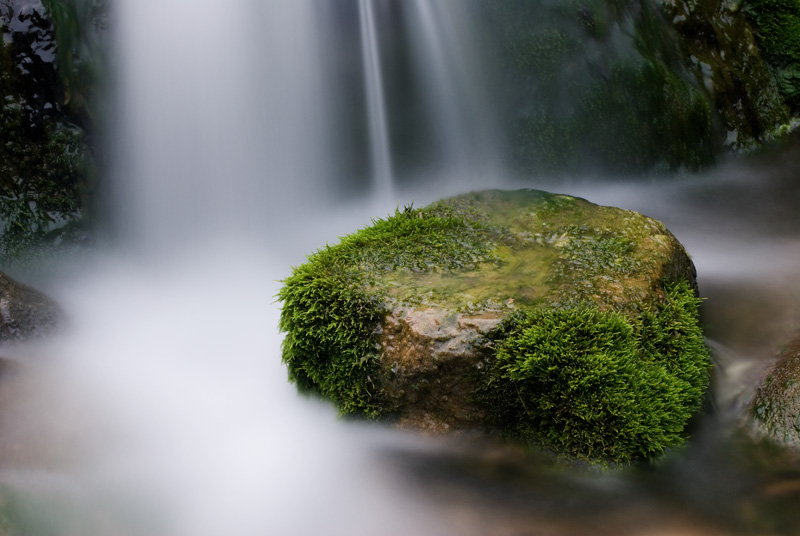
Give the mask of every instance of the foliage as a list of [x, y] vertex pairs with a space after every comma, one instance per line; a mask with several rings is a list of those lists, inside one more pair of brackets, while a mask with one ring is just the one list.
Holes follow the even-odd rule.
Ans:
[[89, 164], [87, 148], [80, 130], [63, 122], [55, 111], [39, 110], [30, 101], [30, 96], [22, 91], [14, 75], [9, 48], [0, 44], [2, 59], [0, 66], [0, 94], [5, 96], [0, 113], [0, 137], [4, 142], [0, 147], [0, 218], [3, 224], [0, 246], [0, 257], [7, 259], [17, 256], [29, 248], [58, 240], [74, 229], [74, 225], [82, 216], [83, 187]]
[[286, 333], [282, 348], [283, 358], [288, 367], [290, 378], [303, 392], [316, 393], [335, 402], [342, 413], [374, 417], [392, 410], [383, 406], [375, 380], [379, 357], [376, 336], [384, 311], [385, 290], [369, 274], [376, 271], [405, 270], [423, 271], [460, 270], [492, 259], [489, 247], [489, 228], [453, 208], [435, 207], [417, 210], [410, 206], [388, 218], [373, 221], [373, 225], [341, 239], [338, 245], [326, 247], [311, 255], [306, 263], [293, 269], [291, 276], [284, 281], [278, 297], [283, 303], [279, 328]]
[[656, 455], [668, 447], [679, 445], [685, 440], [687, 420], [701, 407], [702, 398], [709, 381], [709, 358], [698, 323], [697, 312], [699, 301], [686, 282], [666, 285], [666, 300], [653, 312], [645, 312], [637, 318], [629, 318], [613, 311], [602, 311], [592, 305], [577, 305], [523, 311], [512, 316], [494, 333], [496, 361], [489, 373], [490, 381], [478, 396], [487, 404], [492, 404], [497, 418], [519, 436], [589, 461], [627, 462]]
[[57, 44], [56, 50], [58, 71], [64, 90], [64, 102], [72, 116], [77, 118], [84, 128], [90, 128], [97, 119], [93, 117], [93, 109], [97, 107], [97, 94], [103, 74], [106, 52], [103, 41], [99, 36], [107, 29], [106, 15], [107, 9], [106, 0], [42, 0], [43, 5], [51, 19]]
[[755, 22], [758, 29], [758, 37], [769, 61], [777, 71], [778, 84], [781, 90], [795, 110], [800, 109], [800, 0], [747, 0], [745, 8], [747, 12]]
[[[78, 81], [92, 86], [94, 81], [78, 68], [73, 53], [80, 33], [74, 10], [62, 2], [53, 0], [44, 2], [57, 26], [44, 14], [35, 10], [26, 16], [31, 29], [26, 32], [13, 32], [6, 35], [0, 45], [0, 132], [0, 211], [3, 232], [0, 238], [0, 260], [8, 262], [34, 250], [84, 238], [83, 231], [94, 168], [85, 130], [79, 126], [88, 114], [84, 103], [79, 105], [75, 97]], [[39, 50], [56, 53], [57, 64]]]

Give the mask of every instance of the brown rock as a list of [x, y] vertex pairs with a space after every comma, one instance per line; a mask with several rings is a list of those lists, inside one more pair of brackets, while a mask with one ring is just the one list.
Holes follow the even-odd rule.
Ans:
[[800, 336], [782, 352], [774, 365], [767, 375], [762, 385], [758, 388], [751, 404], [750, 409], [756, 434], [764, 436], [781, 445], [800, 450]]
[[0, 341], [21, 341], [44, 336], [54, 331], [60, 316], [60, 312], [56, 303], [40, 292], [18, 282], [4, 274], [0, 273]]

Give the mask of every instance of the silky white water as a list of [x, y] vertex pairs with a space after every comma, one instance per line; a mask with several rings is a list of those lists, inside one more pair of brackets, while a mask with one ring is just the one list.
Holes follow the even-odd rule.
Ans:
[[410, 0], [403, 11], [415, 69], [419, 76], [417, 80], [429, 129], [436, 149], [436, 156], [430, 172], [462, 185], [481, 185], [489, 176], [498, 182], [505, 174], [500, 149], [502, 136], [498, 127], [498, 106], [490, 97], [489, 81], [491, 69], [482, 59], [480, 30], [474, 22], [471, 2]]
[[359, 0], [359, 15], [364, 74], [369, 136], [370, 167], [372, 178], [372, 195], [379, 199], [386, 199], [392, 195], [394, 187], [384, 86], [380, 55], [380, 47], [376, 27], [376, 15], [372, 0]]
[[[433, 444], [411, 434], [339, 421], [331, 407], [297, 395], [280, 360], [279, 305], [274, 298], [282, 279], [313, 250], [412, 200], [416, 205], [468, 188], [501, 186], [488, 109], [481, 97], [469, 39], [470, 2], [412, 1], [392, 2], [296, 0], [249, 1], [117, 0], [115, 11], [116, 114], [110, 130], [117, 148], [112, 177], [119, 243], [84, 260], [47, 289], [65, 308], [66, 325], [59, 337], [38, 345], [5, 350], [30, 367], [0, 425], [0, 446], [16, 463], [0, 466], [0, 483], [29, 533], [77, 536], [427, 535], [650, 533], [702, 534], [702, 518], [738, 514], [740, 475], [719, 460], [727, 449], [697, 439], [686, 461], [644, 477], [562, 472], [489, 449], [461, 462], [452, 443]], [[359, 31], [360, 82], [372, 80], [358, 106], [362, 117], [381, 112], [357, 151], [366, 162], [375, 160], [375, 146], [386, 144], [381, 166], [368, 166], [369, 185], [379, 167], [391, 166], [391, 124], [403, 111], [387, 105], [377, 91], [384, 65], [379, 32], [393, 15], [404, 19], [424, 114], [436, 154], [427, 189], [407, 191], [390, 184], [364, 188], [389, 195], [343, 199], [328, 174], [339, 158], [336, 141], [359, 120], [341, 122], [326, 75], [339, 52], [325, 38], [344, 28]], [[591, 184], [554, 186], [601, 203], [637, 209], [663, 220], [687, 246], [699, 269], [701, 292], [717, 286], [716, 300], [760, 283], [793, 299], [798, 243], [792, 234], [770, 241], [768, 231], [729, 233], [731, 220], [753, 227], [758, 215], [733, 219], [686, 201], [687, 185], [598, 187]], [[751, 310], [747, 301], [733, 299], [736, 322], [720, 313], [707, 316], [724, 346], [749, 355], [731, 364], [747, 366], [765, 348], [736, 344], [736, 333], [749, 324], [755, 333], [775, 319], [790, 324], [798, 317], [779, 309]], [[742, 382], [720, 390], [722, 404], [733, 404]], [[640, 500], [648, 507], [649, 525], [634, 515]], [[328, 16], [354, 16], [336, 29]], [[727, 175], [714, 192], [729, 191]]]
[[124, 534], [161, 534], [172, 536], [283, 534], [408, 534], [433, 530], [423, 507], [412, 503], [394, 486], [376, 454], [387, 439], [400, 444], [408, 440], [381, 430], [367, 430], [337, 422], [333, 409], [298, 397], [280, 362], [275, 279], [282, 275], [269, 253], [215, 244], [216, 258], [206, 258], [206, 250], [156, 264], [123, 257], [94, 266], [91, 278], [77, 281], [58, 296], [68, 307], [72, 324], [67, 334], [46, 348], [58, 358], [49, 370], [59, 378], [59, 397], [75, 408], [69, 418], [81, 426], [70, 434], [75, 443], [64, 473], [84, 494], [73, 515], [88, 515], [90, 530], [103, 535], [98, 516]]

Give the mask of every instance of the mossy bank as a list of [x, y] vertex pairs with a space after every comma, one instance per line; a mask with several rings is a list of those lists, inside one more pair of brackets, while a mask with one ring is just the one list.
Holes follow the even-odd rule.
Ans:
[[686, 423], [700, 407], [708, 383], [709, 359], [699, 324], [694, 267], [684, 248], [661, 223], [635, 212], [599, 206], [582, 199], [533, 190], [507, 191], [491, 190], [446, 199], [421, 209], [408, 207], [314, 253], [286, 279], [278, 297], [283, 303], [280, 326], [286, 334], [282, 354], [291, 378], [302, 390], [332, 400], [343, 413], [390, 420], [398, 425], [433, 431], [469, 430], [509, 436], [587, 460], [624, 462], [652, 456], [686, 440]]

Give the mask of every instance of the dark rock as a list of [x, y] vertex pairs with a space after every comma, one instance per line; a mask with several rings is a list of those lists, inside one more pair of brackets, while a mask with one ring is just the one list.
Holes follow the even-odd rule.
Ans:
[[761, 386], [757, 390], [750, 407], [750, 413], [754, 430], [756, 434], [767, 438], [781, 445], [800, 450], [800, 336], [787, 346], [766, 376]]
[[59, 307], [49, 298], [40, 292], [18, 282], [0, 272], [0, 341], [22, 341], [41, 337], [52, 333], [57, 326], [60, 316]]

